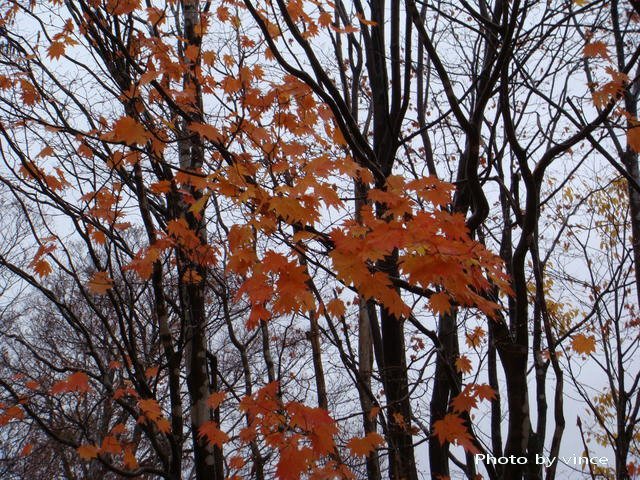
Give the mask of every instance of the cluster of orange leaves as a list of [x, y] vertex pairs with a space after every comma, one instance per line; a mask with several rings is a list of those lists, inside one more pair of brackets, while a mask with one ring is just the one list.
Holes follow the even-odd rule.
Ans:
[[[193, 91], [182, 81], [191, 64], [200, 58], [209, 68], [221, 60], [226, 73], [215, 79], [199, 68], [196, 74], [205, 94], [214, 92], [236, 99], [244, 113], [222, 127], [194, 121], [187, 128], [214, 146], [230, 147], [231, 138], [241, 146], [230, 161], [213, 171], [178, 172], [169, 180], [158, 180], [147, 187], [152, 196], [177, 195], [189, 206], [188, 213], [200, 218], [211, 195], [225, 197], [250, 212], [245, 223], [231, 226], [228, 241], [230, 253], [225, 269], [243, 280], [236, 297], [248, 299], [252, 309], [246, 325], [251, 329], [275, 316], [308, 312], [316, 308], [306, 268], [298, 261], [301, 248], [315, 241], [327, 250], [337, 281], [354, 289], [366, 299], [372, 299], [400, 318], [412, 313], [390, 276], [378, 268], [379, 263], [397, 251], [399, 274], [410, 286], [429, 292], [427, 304], [435, 314], [446, 314], [456, 305], [473, 306], [492, 316], [497, 306], [486, 299], [482, 292], [494, 285], [509, 292], [508, 282], [498, 258], [468, 236], [463, 216], [447, 212], [453, 186], [430, 177], [409, 181], [396, 175], [368, 192], [368, 205], [363, 208], [360, 220], [348, 219], [322, 233], [315, 230], [325, 209], [348, 211], [334, 184], [357, 181], [374, 184], [371, 172], [343, 153], [347, 143], [326, 105], [318, 102], [307, 85], [289, 74], [265, 87], [263, 67], [240, 65], [234, 59], [188, 45], [183, 58], [176, 59], [164, 43], [141, 35], [131, 39], [130, 56], [145, 52], [146, 69], [123, 96], [144, 110], [144, 101], [161, 103], [165, 95], [186, 111], [193, 110]], [[285, 480], [309, 474], [311, 478], [350, 477], [336, 450], [337, 425], [325, 410], [281, 400], [277, 384], [269, 384], [239, 404], [251, 424], [240, 433], [240, 441], [247, 443], [259, 437], [278, 452], [277, 475]], [[148, 145], [153, 155], [161, 159], [174, 126], [164, 118], [154, 122], [124, 115], [114, 120], [99, 119], [100, 127], [79, 136], [78, 155], [91, 157], [90, 140], [98, 139], [118, 147], [106, 164], [112, 170], [142, 162], [140, 149]], [[209, 267], [217, 263], [217, 250], [200, 238], [183, 217], [169, 220], [155, 243], [141, 249], [126, 268], [148, 280], [154, 263], [168, 252], [178, 251], [194, 264]], [[87, 211], [96, 225], [104, 223], [104, 230], [129, 228], [118, 208], [121, 185], [114, 184], [80, 198], [91, 206]], [[452, 402], [453, 413], [436, 424], [434, 434], [439, 438], [467, 445], [470, 432], [456, 427], [459, 412], [471, 410], [479, 399], [491, 397], [481, 385], [467, 388]], [[305, 22], [304, 36], [311, 37], [324, 27], [339, 35], [358, 31], [353, 24], [334, 26], [332, 13], [319, 6], [318, 16], [307, 11], [302, 1], [291, 1], [286, 7], [295, 22]], [[156, 426], [160, 432], [169, 432], [170, 425], [156, 399], [139, 398], [134, 389], [126, 386], [116, 390], [116, 398], [135, 397], [142, 421]], [[117, 442], [118, 430], [104, 439], [100, 445], [81, 445], [77, 452], [87, 460], [101, 454], [123, 454], [126, 467], [136, 468], [134, 452]], [[22, 166], [22, 175], [57, 192], [69, 187], [60, 169], [50, 175], [33, 162]], [[255, 237], [267, 235], [295, 226], [288, 252], [257, 248]], [[74, 44], [72, 23], [66, 22], [60, 33], [52, 37], [47, 56], [60, 61]], [[27, 78], [0, 79], [0, 88], [18, 88], [26, 106], [40, 101], [40, 94]], [[383, 443], [381, 435], [375, 433], [348, 441], [347, 447], [353, 455], [365, 456]], [[109, 15], [128, 15], [142, 6], [140, 0], [107, 0], [99, 3]], [[107, 271], [97, 271], [86, 282], [89, 292], [102, 296], [115, 286]], [[88, 392], [88, 378], [75, 374], [53, 387], [51, 393]], [[213, 445], [224, 445], [230, 438], [215, 422], [206, 422], [197, 433]], [[44, 258], [54, 250], [52, 245], [42, 244], [31, 265], [41, 277], [52, 273], [52, 267]], [[334, 316], [344, 315], [346, 308], [338, 297], [327, 303], [326, 310]], [[233, 24], [239, 20], [223, 5], [215, 11], [219, 21]], [[146, 16], [159, 28], [165, 21], [164, 13], [150, 6]], [[98, 245], [106, 242], [104, 231], [92, 225], [87, 233]], [[455, 365], [463, 373], [471, 370], [471, 362], [462, 356]], [[376, 24], [360, 15], [352, 20], [364, 29]], [[267, 167], [245, 152], [255, 151], [269, 160]], [[199, 282], [197, 272], [188, 271], [183, 281]], [[278, 177], [292, 179], [268, 187], [268, 179]], [[203, 35], [209, 21], [203, 17], [199, 30]], [[279, 28], [264, 15], [268, 29]], [[242, 460], [233, 460], [231, 467], [242, 468]], [[253, 46], [251, 39], [242, 38], [243, 46]], [[223, 400], [211, 397], [212, 409]], [[172, 82], [182, 85], [182, 90], [170, 88]], [[43, 152], [42, 157], [54, 154], [51, 148]]]

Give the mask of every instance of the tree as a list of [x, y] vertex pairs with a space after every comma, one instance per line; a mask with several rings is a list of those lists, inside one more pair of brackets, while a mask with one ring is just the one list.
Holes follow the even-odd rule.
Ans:
[[[5, 293], [8, 299], [2, 336], [7, 345], [0, 377], [4, 400], [1, 422], [30, 441], [23, 446], [7, 435], [13, 476], [46, 475], [39, 459], [53, 449], [61, 452], [56, 474], [70, 478], [100, 475], [178, 479], [341, 477], [417, 479], [422, 466], [420, 443], [428, 443], [430, 476], [446, 478], [457, 469], [468, 478], [478, 478], [477, 453], [528, 457], [528, 464], [484, 465], [482, 473], [493, 479], [541, 478], [545, 473], [532, 459], [547, 451], [557, 458], [565, 425], [563, 407], [564, 370], [556, 352], [575, 339], [557, 326], [548, 263], [560, 240], [545, 241], [540, 224], [544, 207], [555, 199], [592, 152], [572, 157], [566, 169], [557, 163], [590, 142], [595, 151], [605, 150], [597, 137], [630, 87], [626, 79], [636, 67], [638, 52], [610, 72], [611, 82], [574, 91], [566, 79], [582, 75], [584, 58], [603, 57], [597, 43], [581, 36], [580, 22], [602, 22], [598, 4], [579, 6], [521, 1], [450, 5], [445, 2], [310, 2], [81, 0], [73, 1], [1, 2], [0, 134], [4, 164], [0, 178], [19, 213], [10, 213], [26, 229], [0, 255], [3, 274], [20, 282]], [[555, 381], [553, 435], [547, 436], [547, 381]], [[489, 413], [489, 426], [470, 413], [476, 408]], [[504, 413], [509, 416], [505, 440], [500, 424]], [[530, 406], [530, 381], [537, 393]]]

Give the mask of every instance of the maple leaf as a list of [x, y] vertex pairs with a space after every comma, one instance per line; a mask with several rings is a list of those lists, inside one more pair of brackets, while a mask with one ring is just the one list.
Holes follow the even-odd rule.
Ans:
[[43, 259], [38, 260], [32, 264], [34, 272], [42, 278], [47, 276], [51, 274], [53, 270], [49, 262]]
[[337, 27], [334, 25], [330, 26], [332, 30], [339, 34], [348, 33], [355, 33], [360, 32], [358, 28], [354, 26], [349, 24], [350, 25], [346, 25], [342, 28]]
[[113, 435], [119, 435], [125, 432], [126, 430], [126, 426], [122, 423], [118, 423], [112, 428], [110, 433]]
[[367, 456], [376, 448], [384, 444], [384, 438], [376, 432], [369, 432], [366, 436], [361, 438], [357, 437], [352, 438], [346, 445], [352, 454], [356, 456]]
[[321, 455], [330, 453], [335, 449], [335, 445], [333, 437], [337, 432], [338, 429], [334, 421], [330, 416], [327, 411], [321, 408], [314, 408], [306, 406], [297, 402], [290, 402], [286, 407], [287, 412], [291, 415], [290, 422], [291, 426], [301, 428], [307, 435], [312, 443], [313, 451]]
[[148, 141], [150, 137], [144, 126], [129, 116], [123, 116], [114, 123], [112, 131], [105, 139], [117, 142], [122, 142], [128, 145], [143, 145]]
[[632, 126], [627, 131], [627, 141], [628, 145], [632, 150], [636, 152], [640, 152], [640, 126]]
[[225, 398], [226, 396], [226, 392], [222, 391], [218, 391], [220, 392], [213, 392], [208, 396], [207, 400], [207, 404], [210, 408], [214, 409], [218, 408]]
[[81, 459], [90, 460], [97, 457], [100, 450], [96, 445], [80, 445], [76, 450]]
[[429, 304], [432, 310], [439, 315], [443, 315], [448, 314], [451, 310], [451, 306], [450, 299], [449, 295], [443, 292], [439, 292], [434, 294], [429, 297]]
[[473, 388], [477, 396], [482, 400], [493, 400], [497, 398], [497, 394], [495, 390], [491, 386], [487, 384], [474, 384]]
[[115, 436], [109, 435], [103, 439], [99, 452], [107, 454], [114, 454], [116, 455], [122, 452], [122, 446]]
[[124, 450], [123, 461], [124, 467], [129, 470], [133, 470], [138, 469], [139, 465], [134, 452], [131, 447], [126, 447]]
[[67, 377], [65, 380], [58, 381], [51, 387], [50, 391], [52, 395], [74, 392], [82, 393], [86, 393], [90, 390], [89, 377], [83, 372], [75, 372]]
[[592, 58], [600, 56], [601, 58], [608, 59], [609, 57], [606, 44], [603, 42], [599, 41], [597, 42], [591, 42], [586, 44], [583, 51], [584, 56], [588, 58]]
[[221, 22], [225, 22], [229, 20], [229, 12], [228, 8], [223, 6], [219, 6], [216, 11], [216, 14], [218, 18]]
[[472, 394], [471, 389], [466, 386], [464, 390], [459, 394], [452, 399], [451, 404], [452, 408], [454, 412], [469, 412], [473, 408], [477, 407], [477, 398]]
[[229, 460], [229, 467], [232, 469], [238, 469], [242, 468], [245, 464], [245, 460], [241, 457], [236, 455], [236, 456], [231, 457]]
[[478, 453], [478, 449], [474, 446], [469, 432], [464, 424], [464, 420], [456, 414], [446, 414], [441, 420], [437, 420], [433, 425], [433, 434], [443, 446], [447, 442], [452, 443], [456, 443], [460, 445], [467, 451], [473, 454]]
[[466, 342], [468, 346], [473, 348], [478, 347], [481, 343], [486, 333], [481, 327], [475, 327], [473, 331], [465, 334], [466, 338]]
[[217, 128], [213, 126], [208, 124], [196, 123], [189, 124], [189, 129], [194, 132], [199, 134], [202, 137], [213, 142], [222, 142], [224, 138], [221, 132]]
[[340, 318], [344, 316], [346, 312], [346, 309], [344, 303], [340, 298], [334, 298], [328, 302], [325, 306], [327, 312], [334, 318]]
[[365, 18], [362, 14], [358, 13], [357, 12], [356, 16], [361, 23], [368, 26], [376, 26], [379, 24], [375, 21], [369, 20]]
[[460, 373], [466, 374], [467, 373], [471, 372], [472, 368], [472, 364], [468, 357], [464, 356], [466, 355], [462, 355], [456, 359], [455, 364], [456, 370]]
[[65, 45], [63, 42], [57, 41], [53, 41], [50, 45], [47, 50], [48, 54], [49, 57], [53, 59], [57, 59], [65, 54]]
[[588, 355], [596, 351], [596, 340], [594, 336], [587, 336], [581, 333], [575, 335], [572, 337], [571, 348], [577, 353], [585, 355]]
[[54, 154], [54, 150], [51, 146], [47, 146], [41, 150], [38, 154], [37, 157], [42, 158], [44, 158], [48, 156], [52, 156]]
[[210, 196], [211, 195], [207, 194], [202, 196], [197, 200], [193, 203], [189, 209], [190, 212], [197, 216], [197, 218], [201, 218], [202, 212]]
[[101, 295], [105, 294], [108, 290], [112, 288], [113, 284], [113, 280], [108, 276], [107, 272], [103, 271], [98, 271], [93, 274], [87, 285], [89, 291], [95, 294]]
[[21, 450], [20, 455], [20, 456], [24, 457], [29, 455], [32, 452], [33, 448], [33, 444], [29, 443], [27, 444], [25, 444]]
[[138, 406], [143, 414], [144, 418], [155, 424], [160, 431], [166, 433], [171, 432], [171, 426], [168, 420], [164, 417], [160, 406], [156, 400], [152, 398], [146, 399], [138, 399]]
[[216, 445], [222, 447], [225, 443], [229, 441], [229, 437], [226, 433], [219, 429], [217, 423], [214, 421], [208, 421], [203, 424], [199, 427], [198, 432], [199, 437], [205, 437], [211, 445]]
[[328, 27], [333, 22], [333, 18], [331, 14], [330, 13], [326, 11], [322, 11], [318, 18], [318, 24], [322, 27]]
[[140, 0], [118, 0], [115, 2], [110, 3], [115, 6], [111, 12], [115, 15], [125, 15], [131, 13], [140, 7]]
[[312, 461], [313, 455], [310, 448], [306, 448], [298, 449], [297, 446], [287, 443], [280, 450], [280, 457], [276, 469], [276, 474], [279, 480], [299, 480], [302, 474], [308, 470]]

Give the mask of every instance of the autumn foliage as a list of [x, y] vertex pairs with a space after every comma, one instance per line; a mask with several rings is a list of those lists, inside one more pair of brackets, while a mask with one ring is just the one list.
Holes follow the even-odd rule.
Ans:
[[[538, 241], [542, 207], [563, 189], [551, 181], [555, 159], [594, 139], [596, 129], [621, 121], [630, 156], [639, 150], [637, 112], [616, 106], [628, 92], [632, 63], [615, 66], [606, 40], [587, 35], [574, 50], [579, 62], [596, 62], [605, 76], [583, 88], [588, 120], [575, 120], [554, 101], [544, 142], [536, 147], [522, 143], [528, 134], [514, 104], [521, 84], [510, 76], [517, 63], [536, 56], [544, 43], [519, 33], [522, 3], [470, 10], [483, 26], [468, 33], [495, 29], [496, 42], [481, 34], [484, 62], [468, 95], [454, 85], [425, 18], [434, 13], [414, 2], [394, 3], [387, 19], [385, 3], [275, 1], [4, 0], [0, 2], [0, 131], [2, 196], [15, 223], [0, 253], [4, 293], [11, 299], [0, 335], [8, 343], [0, 367], [0, 435], [18, 475], [82, 478], [253, 479], [416, 479], [422, 467], [435, 478], [448, 478], [453, 451], [468, 478], [480, 478], [472, 454], [491, 452], [534, 456], [545, 448], [546, 400], [537, 403], [539, 424], [532, 426], [527, 379], [533, 365], [540, 400], [550, 370], [557, 388], [556, 431], [548, 447], [558, 453], [561, 429], [563, 361], [578, 362], [609, 353], [592, 325], [558, 301]], [[523, 468], [484, 466], [489, 479], [524, 479]], [[447, 153], [435, 157], [430, 135]], [[435, 122], [425, 120], [430, 108], [441, 109]], [[509, 416], [504, 443], [499, 421]], [[556, 220], [569, 230], [569, 216]], [[617, 471], [626, 470], [628, 450]]]

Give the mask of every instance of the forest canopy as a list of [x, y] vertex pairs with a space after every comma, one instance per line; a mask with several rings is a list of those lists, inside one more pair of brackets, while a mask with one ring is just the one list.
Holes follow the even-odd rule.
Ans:
[[406, 480], [630, 479], [640, 477], [640, 363], [634, 358], [640, 346], [640, 120], [640, 1], [439, 0], [0, 0], [0, 478], [5, 479], [327, 479]]

